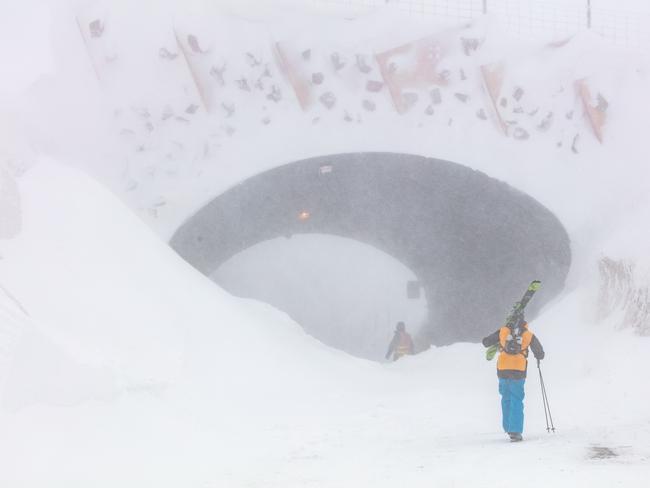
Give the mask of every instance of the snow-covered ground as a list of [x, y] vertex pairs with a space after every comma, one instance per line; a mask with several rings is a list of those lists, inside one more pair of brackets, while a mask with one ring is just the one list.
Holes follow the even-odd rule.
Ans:
[[[632, 263], [636, 290], [647, 290], [650, 199], [643, 120], [648, 108], [646, 59], [611, 52], [589, 36], [577, 40], [558, 56], [528, 45], [514, 47], [487, 26], [489, 34], [481, 63], [503, 58], [535, 96], [527, 103], [564, 108], [564, 95], [549, 99], [544, 85], [571, 83], [585, 74], [610, 103], [604, 143], [599, 145], [582, 116], [556, 124], [550, 132], [531, 131], [527, 141], [506, 137], [464, 105], [444, 105], [441, 120], [390, 113], [390, 99], [375, 99], [379, 111], [353, 125], [321, 107], [302, 112], [293, 101], [275, 107], [269, 125], [259, 125], [256, 102], [247, 103], [231, 93], [244, 114], [229, 122], [237, 130], [228, 136], [219, 114], [199, 114], [200, 120], [176, 129], [155, 119], [154, 135], [148, 135], [139, 106], [129, 113], [132, 91], [94, 86], [85, 51], [65, 36], [59, 37], [58, 68], [22, 98], [2, 97], [12, 113], [3, 115], [0, 232], [0, 483], [4, 487], [304, 487], [462, 486], [483, 487], [546, 486], [643, 487], [650, 473], [650, 387], [645, 377], [650, 365], [650, 341], [625, 321], [627, 301], [619, 300], [603, 314], [598, 262], [603, 257]], [[481, 344], [454, 344], [388, 364], [362, 360], [321, 344], [283, 313], [263, 303], [234, 298], [180, 259], [165, 242], [176, 226], [203, 203], [253, 173], [305, 157], [342, 151], [399, 151], [449, 159], [480, 170], [528, 193], [555, 212], [572, 240], [573, 264], [565, 290], [531, 325], [548, 351], [543, 370], [557, 433], [547, 434], [536, 368], [531, 364], [527, 389], [525, 443], [511, 445], [501, 432], [495, 365], [485, 361]], [[241, 30], [241, 19], [220, 19], [240, 45], [258, 47], [280, 32], [298, 47], [304, 41], [293, 15], [282, 23], [271, 15]], [[378, 15], [343, 33], [348, 46], [355, 35], [399, 44], [420, 37], [427, 29], [420, 23], [390, 25], [389, 16]], [[315, 51], [329, 41], [340, 19], [299, 18], [313, 29]], [[356, 103], [358, 91], [337, 89], [341, 106]], [[147, 108], [158, 116], [165, 108], [158, 95], [155, 89]], [[472, 101], [482, 99], [481, 85], [469, 76]], [[150, 23], [156, 53], [163, 24]], [[165, 171], [150, 173], [151, 162], [165, 158]], [[569, 149], [577, 130], [582, 135], [578, 154]], [[210, 154], [200, 159], [205, 140]]]
[[[418, 486], [516, 486], [524, 475], [531, 486], [590, 484], [594, 486], [640, 486], [648, 473], [650, 422], [647, 415], [648, 388], [642, 374], [650, 365], [649, 340], [589, 321], [594, 298], [587, 287], [567, 294], [533, 324], [549, 353], [543, 368], [558, 433], [547, 435], [535, 368], [527, 384], [527, 442], [513, 447], [499, 433], [499, 413], [494, 364], [485, 362], [480, 344], [462, 344], [436, 349], [392, 364], [371, 363], [331, 350], [306, 335], [284, 315], [262, 304], [233, 299], [184, 263], [110, 194], [85, 176], [54, 163], [42, 163], [21, 179], [25, 223], [21, 236], [2, 245], [2, 278], [29, 316], [21, 312], [7, 296], [2, 301], [17, 336], [9, 350], [14, 360], [4, 362], [1, 454], [4, 486], [265, 486], [392, 486], [398, 482]], [[617, 457], [594, 459], [598, 447], [610, 447]]]

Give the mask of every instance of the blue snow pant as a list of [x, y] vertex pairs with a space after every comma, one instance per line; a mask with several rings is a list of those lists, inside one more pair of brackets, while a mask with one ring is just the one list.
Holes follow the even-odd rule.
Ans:
[[508, 433], [523, 433], [523, 428], [524, 414], [523, 410], [524, 388], [525, 379], [511, 379], [499, 378], [499, 393], [501, 394], [502, 416], [502, 423], [504, 431]]

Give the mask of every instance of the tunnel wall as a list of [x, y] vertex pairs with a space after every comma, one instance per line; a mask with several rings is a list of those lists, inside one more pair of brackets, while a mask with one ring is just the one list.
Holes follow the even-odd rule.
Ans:
[[218, 196], [186, 221], [173, 236], [170, 244], [183, 257], [207, 276], [237, 252], [260, 242], [282, 236], [307, 233], [331, 234], [354, 239], [371, 245], [398, 259], [416, 273], [429, 303], [429, 316], [423, 339], [426, 343], [445, 344], [460, 341], [475, 342], [501, 324], [506, 313], [532, 279], [540, 279], [544, 286], [529, 308], [532, 314], [562, 290], [571, 260], [569, 239], [562, 225], [551, 212], [527, 195], [482, 173], [451, 162], [411, 155], [386, 153], [358, 153], [317, 157], [285, 165], [254, 176]]

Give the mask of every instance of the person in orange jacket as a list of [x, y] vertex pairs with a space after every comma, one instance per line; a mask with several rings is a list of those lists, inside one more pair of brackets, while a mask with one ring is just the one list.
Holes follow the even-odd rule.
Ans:
[[397, 323], [394, 335], [389, 345], [385, 358], [388, 359], [392, 353], [393, 355], [393, 360], [395, 361], [406, 354], [410, 355], [414, 354], [414, 348], [412, 338], [406, 331], [404, 322], [399, 322]]
[[544, 359], [545, 353], [539, 339], [529, 330], [522, 311], [510, 320], [508, 324], [499, 328], [496, 332], [482, 339], [482, 343], [486, 348], [498, 344], [499, 356], [497, 362], [497, 375], [499, 379], [499, 392], [502, 398], [502, 426], [512, 442], [517, 442], [522, 440], [524, 417], [523, 408], [524, 386], [527, 370], [529, 347], [537, 361]]

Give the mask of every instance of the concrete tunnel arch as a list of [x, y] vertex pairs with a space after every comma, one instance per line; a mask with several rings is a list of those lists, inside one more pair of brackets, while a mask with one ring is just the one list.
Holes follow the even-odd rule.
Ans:
[[428, 318], [419, 341], [442, 345], [460, 341], [475, 342], [501, 324], [506, 313], [532, 279], [540, 279], [544, 285], [529, 307], [529, 318], [562, 290], [571, 262], [570, 241], [565, 229], [555, 215], [530, 196], [480, 172], [452, 162], [408, 154], [367, 152], [322, 156], [286, 164], [251, 177], [219, 195], [184, 222], [172, 237], [170, 244], [186, 261], [208, 276], [232, 256], [258, 243], [279, 237], [310, 233], [329, 234], [354, 239], [378, 248], [400, 261], [418, 277], [428, 303]]

